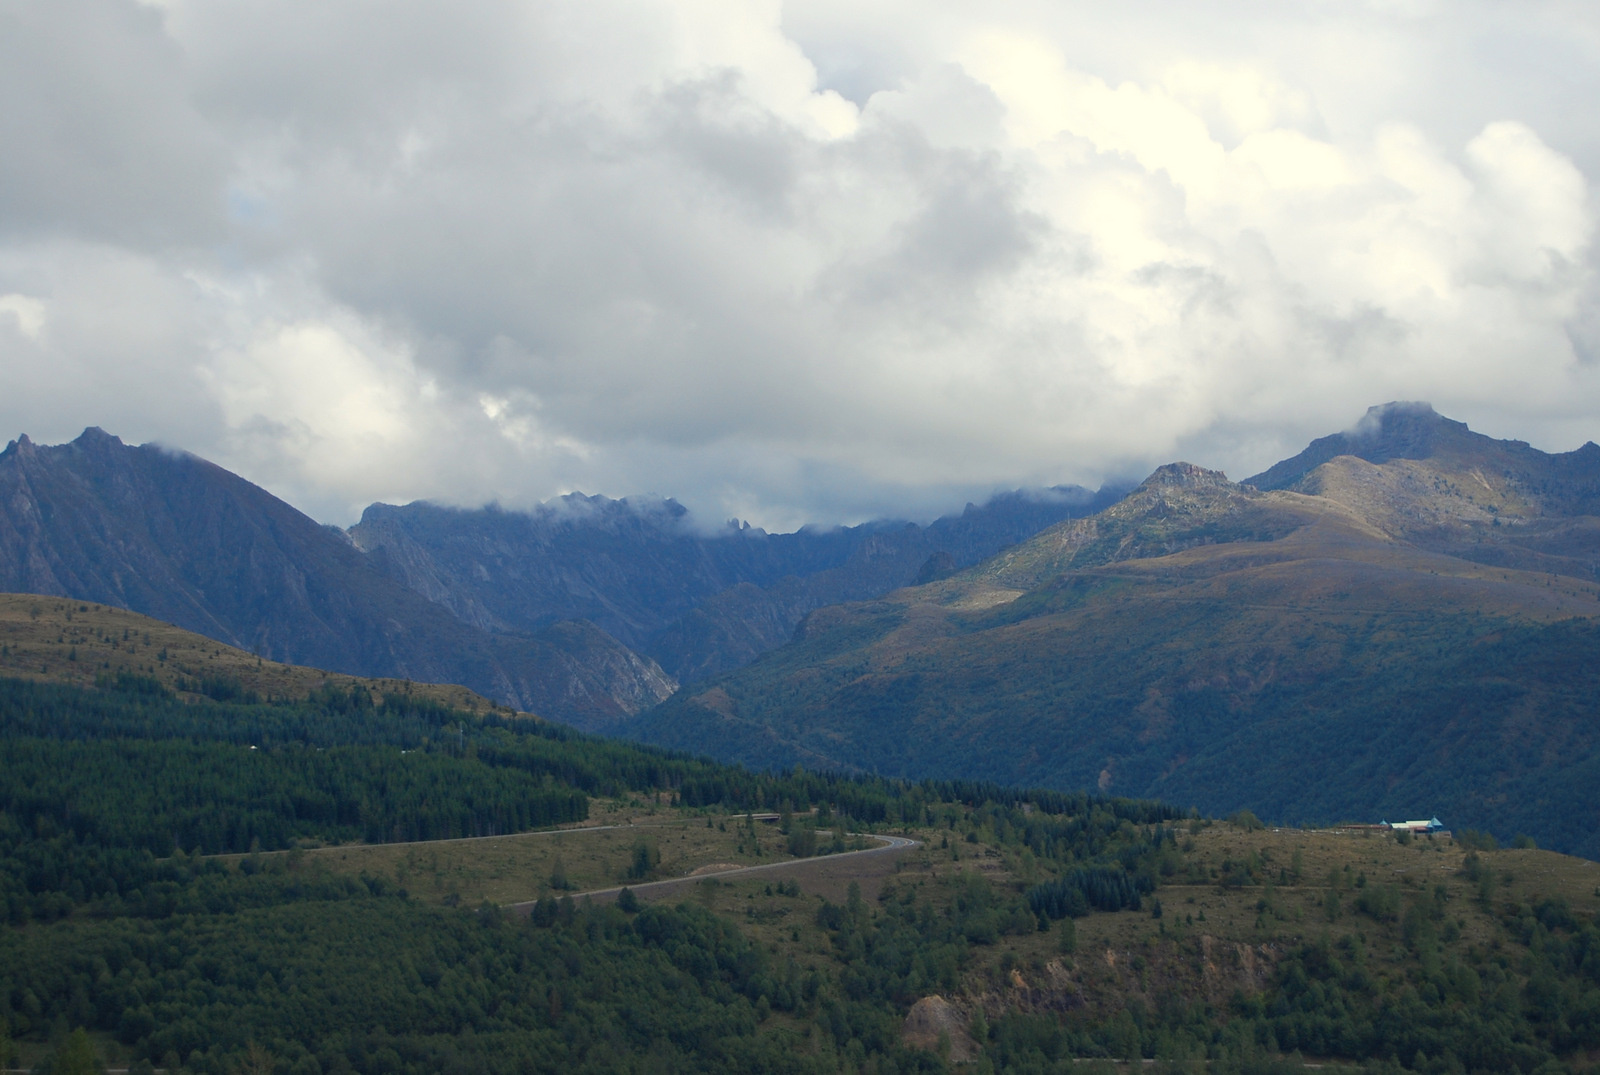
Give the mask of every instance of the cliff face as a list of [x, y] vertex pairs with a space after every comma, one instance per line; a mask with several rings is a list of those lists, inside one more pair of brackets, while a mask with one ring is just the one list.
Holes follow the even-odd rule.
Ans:
[[397, 581], [384, 563], [363, 553], [341, 530], [325, 527], [243, 479], [196, 457], [151, 446], [132, 447], [96, 428], [68, 444], [45, 448], [22, 437], [0, 453], [0, 589], [67, 596], [129, 608], [276, 660], [356, 674], [460, 683], [509, 704], [588, 726], [605, 723], [666, 697], [674, 686], [658, 667], [595, 630], [549, 625], [539, 633], [491, 633]]

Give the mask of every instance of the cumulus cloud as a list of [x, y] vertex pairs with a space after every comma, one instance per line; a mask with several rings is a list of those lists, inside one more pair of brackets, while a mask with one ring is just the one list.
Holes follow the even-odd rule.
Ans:
[[568, 490], [675, 495], [708, 519], [737, 515], [775, 526], [947, 509], [995, 487], [1135, 476], [1177, 455], [1248, 474], [1390, 398], [1422, 398], [1486, 431], [1561, 451], [1588, 439], [1600, 394], [1600, 323], [1591, 186], [1600, 162], [1600, 124], [1570, 103], [1600, 90], [1600, 18], [1576, 3], [1234, 4], [1015, 4], [985, 15], [968, 5], [580, 0], [289, 4], [253, 0], [0, 0], [0, 419], [46, 440], [90, 424], [208, 454], [330, 521], [347, 521], [370, 499], [526, 503]]

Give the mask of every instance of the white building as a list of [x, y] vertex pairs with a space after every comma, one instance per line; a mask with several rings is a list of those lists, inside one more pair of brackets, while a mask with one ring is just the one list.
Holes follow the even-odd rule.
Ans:
[[1446, 828], [1436, 816], [1427, 820], [1414, 820], [1395, 823], [1390, 823], [1385, 820], [1382, 824], [1392, 830], [1420, 834], [1440, 832]]

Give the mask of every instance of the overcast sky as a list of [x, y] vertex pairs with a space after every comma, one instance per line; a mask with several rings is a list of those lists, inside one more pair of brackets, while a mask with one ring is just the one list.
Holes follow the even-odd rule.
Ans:
[[1600, 294], [1593, 241], [1600, 149], [1600, 6], [1591, 2], [1375, 0], [971, 4], [916, 0], [767, 3], [449, 0], [0, 0], [0, 442], [23, 432], [49, 444], [97, 424], [133, 443], [155, 440], [215, 459], [327, 522], [348, 523], [371, 500], [526, 504], [566, 491], [677, 496], [708, 521], [740, 516], [771, 527], [943, 511], [997, 488], [1134, 477], [1177, 457], [1247, 476], [1389, 399], [1421, 399], [1485, 432], [1564, 452], [1600, 435]]

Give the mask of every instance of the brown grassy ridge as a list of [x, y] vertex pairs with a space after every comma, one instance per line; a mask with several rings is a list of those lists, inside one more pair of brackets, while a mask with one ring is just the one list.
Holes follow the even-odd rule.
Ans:
[[274, 662], [138, 613], [96, 603], [46, 595], [0, 594], [0, 675], [93, 688], [99, 678], [123, 673], [151, 678], [179, 694], [194, 694], [185, 688], [208, 679], [236, 680], [243, 688], [265, 698], [300, 700], [329, 685], [345, 691], [360, 684], [372, 692], [375, 702], [399, 693], [474, 713], [511, 711], [461, 686], [358, 677]]

